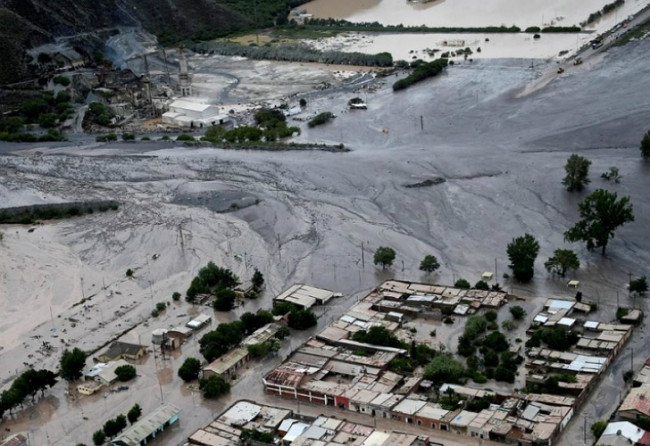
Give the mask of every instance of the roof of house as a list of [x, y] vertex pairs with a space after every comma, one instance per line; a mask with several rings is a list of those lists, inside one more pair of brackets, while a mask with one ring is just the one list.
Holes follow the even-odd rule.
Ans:
[[138, 355], [142, 350], [146, 349], [146, 346], [142, 345], [126, 343], [124, 342], [117, 341], [112, 343], [108, 349], [103, 354], [99, 355], [100, 357], [104, 356], [110, 358], [119, 358], [123, 355]]
[[302, 284], [295, 284], [273, 299], [276, 301], [283, 301], [293, 303], [301, 306], [305, 308], [308, 308], [314, 305], [319, 301], [326, 302], [334, 296], [334, 293], [330, 291]]
[[189, 439], [192, 444], [203, 446], [233, 446], [238, 444], [238, 442], [226, 438], [204, 430], [203, 429], [199, 429], [190, 436]]
[[648, 432], [627, 421], [621, 422], [613, 422], [608, 424], [603, 433], [602, 436], [611, 435], [620, 435], [630, 440], [632, 443], [645, 445], [650, 444], [650, 432]]
[[406, 398], [396, 405], [392, 410], [393, 412], [406, 414], [408, 415], [412, 415], [416, 413], [426, 405], [426, 401], [419, 400], [415, 400], [410, 398]]
[[128, 428], [121, 434], [116, 439], [112, 440], [112, 444], [117, 445], [121, 445], [134, 446], [141, 443], [145, 439], [154, 432], [162, 427], [167, 422], [178, 416], [179, 410], [173, 406], [168, 404], [163, 404], [152, 412], [146, 415]]
[[221, 356], [205, 367], [203, 369], [204, 371], [208, 370], [217, 374], [223, 374], [229, 370], [247, 356], [248, 356], [248, 350], [242, 347], [238, 347]]
[[650, 416], [650, 388], [646, 387], [639, 387], [637, 388], [632, 388], [624, 400], [619, 408], [619, 412], [630, 411], [636, 411], [646, 416]]
[[0, 446], [23, 446], [27, 444], [27, 439], [21, 434], [16, 434], [6, 439], [1, 443], [0, 442]]
[[239, 424], [243, 422], [248, 422], [256, 418], [261, 410], [261, 406], [245, 401], [239, 401], [232, 406], [218, 418], [226, 424]]
[[103, 381], [107, 383], [111, 383], [117, 379], [117, 374], [116, 376], [115, 371], [119, 366], [129, 365], [129, 363], [122, 359], [116, 361], [112, 361], [108, 363], [98, 363], [85, 374], [85, 377], [90, 378], [94, 378], [99, 377]]
[[210, 108], [215, 106], [210, 104], [191, 101], [179, 99], [180, 100], [176, 100], [170, 104], [170, 107], [194, 111], [204, 111]]
[[463, 410], [453, 418], [450, 424], [453, 426], [462, 427], [467, 427], [477, 415], [477, 413]]

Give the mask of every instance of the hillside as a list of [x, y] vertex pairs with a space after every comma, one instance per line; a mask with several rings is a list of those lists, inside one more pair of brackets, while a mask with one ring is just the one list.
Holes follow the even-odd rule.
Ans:
[[234, 31], [249, 29], [256, 26], [265, 27], [284, 19], [291, 7], [305, 2], [300, 0], [185, 0], [11, 0], [0, 0], [0, 58], [5, 62], [0, 69], [0, 83], [15, 81], [26, 72], [25, 49], [51, 40], [55, 37], [72, 35], [120, 25], [131, 26], [141, 26], [160, 37], [161, 43], [171, 43], [184, 39], [208, 39], [225, 35]]

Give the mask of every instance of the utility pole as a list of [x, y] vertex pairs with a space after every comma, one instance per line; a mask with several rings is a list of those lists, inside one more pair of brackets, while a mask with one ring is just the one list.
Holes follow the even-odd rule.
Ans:
[[421, 114], [420, 118], [421, 130], [422, 132], [424, 128], [423, 120], [423, 116]]
[[495, 274], [495, 283], [499, 284], [498, 283], [498, 279], [497, 262], [497, 258], [495, 258], [494, 261], [495, 271], [494, 276]]
[[583, 419], [584, 420], [583, 427], [583, 437], [585, 446], [587, 445], [587, 436], [586, 432], [587, 420], [586, 414]]
[[364, 243], [362, 240], [361, 245], [361, 253], [362, 269], [365, 269], [365, 264], [364, 247]]

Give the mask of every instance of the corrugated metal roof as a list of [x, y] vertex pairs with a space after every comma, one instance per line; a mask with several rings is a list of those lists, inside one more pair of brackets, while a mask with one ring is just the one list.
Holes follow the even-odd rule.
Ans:
[[179, 411], [176, 407], [168, 404], [163, 404], [154, 411], [146, 415], [140, 420], [128, 428], [120, 435], [116, 439], [112, 440], [112, 445], [122, 445], [133, 446], [137, 445], [154, 432], [160, 429], [168, 422], [178, 417]]

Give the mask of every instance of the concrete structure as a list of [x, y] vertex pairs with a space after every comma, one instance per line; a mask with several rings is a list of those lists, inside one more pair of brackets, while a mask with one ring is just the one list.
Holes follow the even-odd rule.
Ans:
[[189, 327], [178, 326], [168, 330], [167, 334], [170, 339], [177, 339], [179, 342], [181, 344], [191, 337], [194, 331]]
[[98, 356], [99, 361], [104, 362], [116, 361], [122, 359], [136, 360], [146, 355], [146, 346], [137, 344], [133, 344], [116, 341], [109, 346], [108, 350]]
[[163, 122], [169, 124], [182, 127], [201, 128], [213, 125], [224, 125], [230, 121], [230, 117], [226, 114], [221, 112], [218, 106], [186, 99], [180, 99], [172, 102], [169, 106], [169, 111], [162, 115]]
[[295, 284], [272, 300], [275, 302], [284, 302], [291, 303], [302, 309], [308, 309], [316, 305], [322, 305], [328, 302], [333, 297], [335, 293], [325, 290], [302, 284]]
[[239, 347], [232, 350], [218, 358], [208, 365], [203, 368], [203, 377], [206, 378], [213, 375], [217, 375], [222, 377], [225, 379], [232, 379], [240, 368], [250, 360], [248, 350], [243, 347]]
[[629, 422], [613, 422], [608, 424], [605, 430], [596, 443], [598, 445], [611, 444], [616, 441], [616, 437], [622, 437], [630, 444], [637, 446], [641, 445], [646, 446], [650, 444], [650, 433]]
[[211, 323], [211, 316], [204, 314], [203, 314], [198, 315], [198, 316], [186, 323], [186, 327], [190, 328], [193, 330], [198, 330]]
[[620, 417], [631, 421], [635, 421], [641, 417], [650, 417], [650, 388], [646, 387], [639, 387], [635, 388], [632, 388], [626, 397], [620, 405], [618, 413]]
[[183, 97], [192, 96], [192, 89], [191, 85], [192, 77], [188, 71], [188, 65], [183, 51], [181, 49], [179, 52], [179, 91], [181, 96]]
[[179, 420], [179, 410], [170, 404], [163, 404], [154, 411], [146, 415], [129, 427], [115, 439], [111, 441], [111, 445], [116, 446], [142, 446], [147, 444], [167, 428], [175, 423]]
[[91, 395], [95, 393], [100, 390], [103, 386], [100, 384], [94, 381], [89, 381], [81, 384], [77, 386], [77, 390], [80, 394], [87, 395]]

